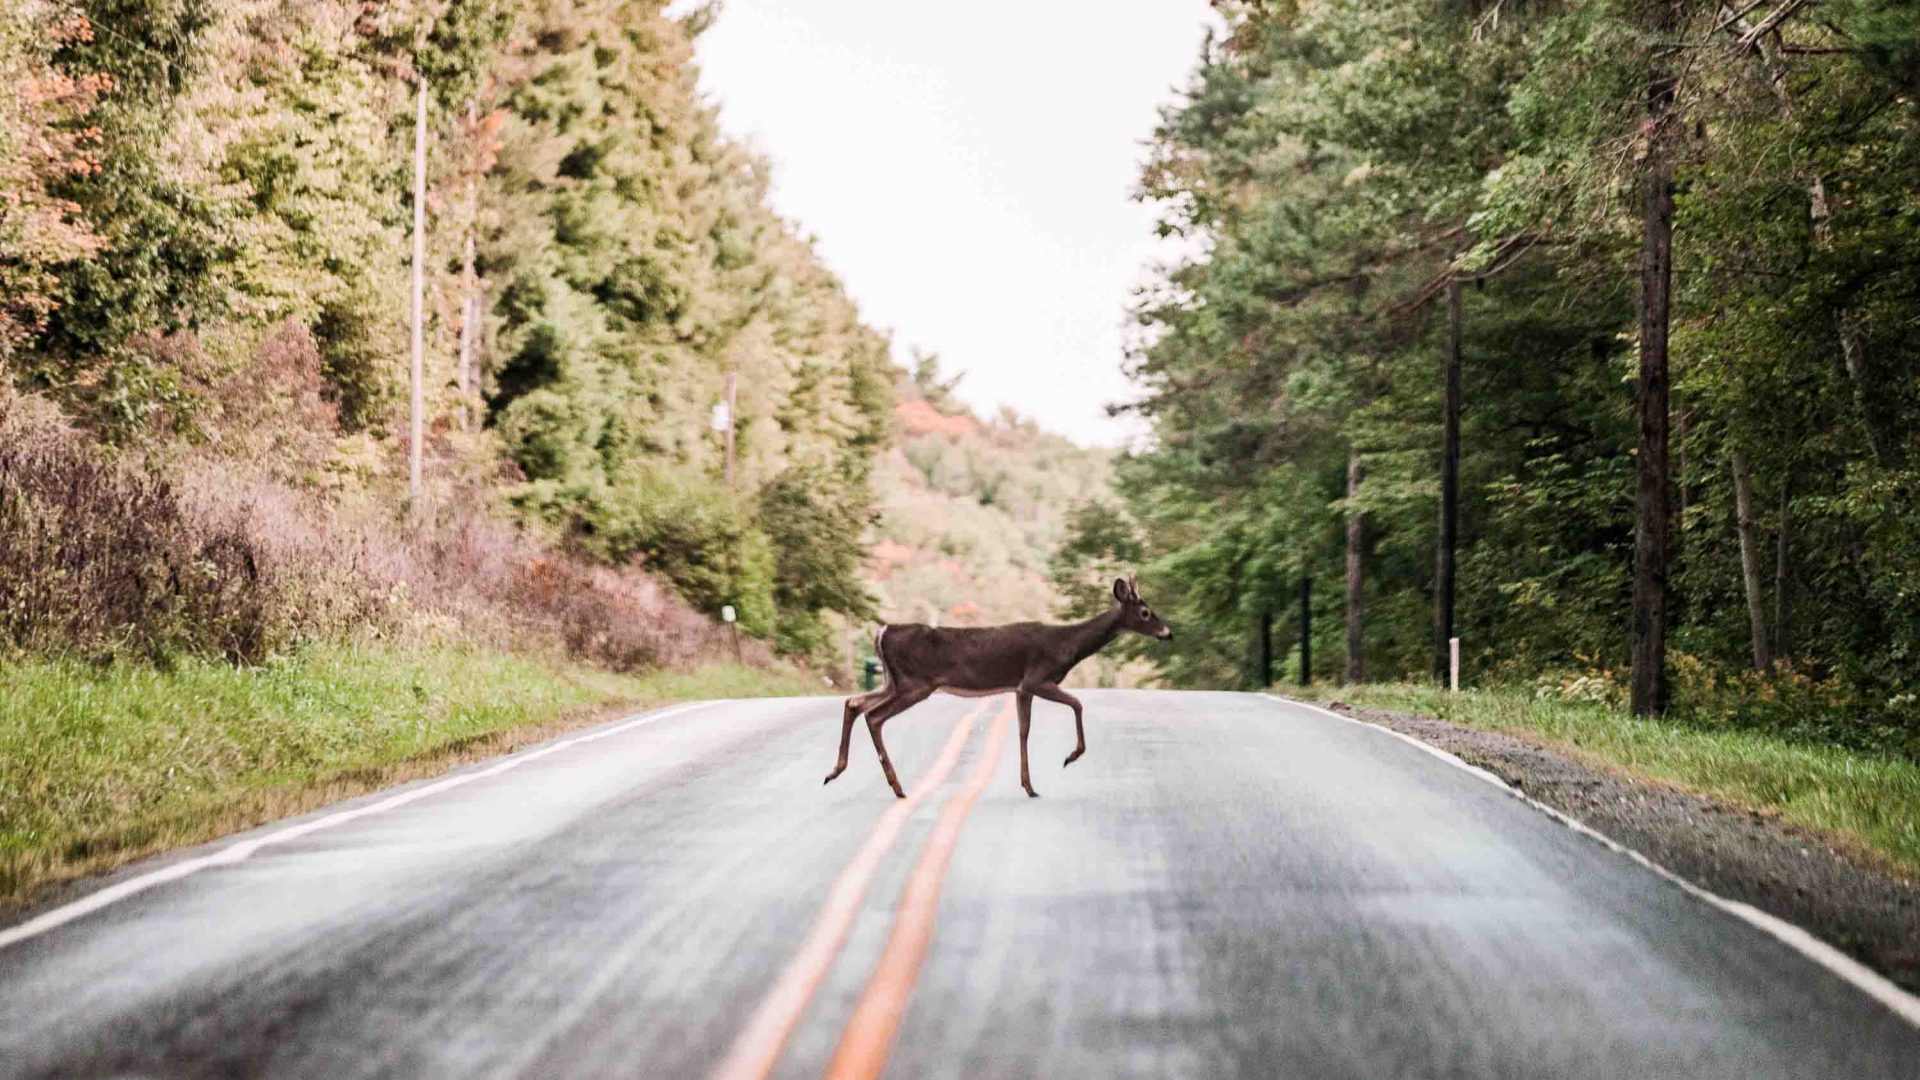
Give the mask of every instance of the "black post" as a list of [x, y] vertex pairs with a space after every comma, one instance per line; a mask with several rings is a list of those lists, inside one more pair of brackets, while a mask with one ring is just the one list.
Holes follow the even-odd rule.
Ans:
[[1299, 684], [1303, 687], [1310, 686], [1311, 679], [1311, 577], [1303, 573], [1300, 583], [1300, 657]]
[[1446, 292], [1446, 323], [1443, 359], [1443, 426], [1439, 520], [1436, 550], [1436, 568], [1434, 606], [1434, 674], [1444, 686], [1448, 677], [1450, 641], [1454, 634], [1459, 455], [1460, 451], [1461, 389], [1460, 333], [1461, 311], [1461, 286], [1457, 277], [1449, 281]]
[[1258, 613], [1257, 640], [1257, 672], [1259, 679], [1259, 685], [1263, 688], [1273, 685], [1272, 666], [1271, 613], [1264, 608]]

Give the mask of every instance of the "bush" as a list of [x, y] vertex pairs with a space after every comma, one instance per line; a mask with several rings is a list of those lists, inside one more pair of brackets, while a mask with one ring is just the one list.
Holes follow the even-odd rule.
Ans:
[[295, 634], [296, 622], [285, 583], [253, 534], [238, 521], [196, 515], [174, 483], [156, 472], [118, 465], [67, 427], [52, 409], [33, 399], [0, 390], [0, 546], [9, 554], [0, 563], [0, 641], [17, 650], [67, 653], [97, 660], [129, 655], [160, 661], [182, 653], [219, 655], [240, 663], [258, 660]]
[[[0, 591], [0, 646], [22, 653], [104, 661], [126, 657], [161, 662], [192, 654], [251, 664], [305, 640], [428, 635], [523, 652], [553, 651], [618, 670], [689, 666], [734, 655], [733, 636], [644, 569], [595, 565], [494, 514], [475, 488], [434, 491], [411, 519], [395, 516], [398, 498], [346, 502], [276, 479], [269, 467], [287, 460], [236, 461], [207, 452], [182, 458], [169, 471], [135, 459], [113, 460], [40, 399], [0, 390]], [[740, 564], [771, 582], [764, 538], [732, 519], [691, 512], [684, 497], [614, 520], [683, 542], [672, 565], [688, 573], [712, 528], [738, 545], [758, 540], [760, 553]], [[760, 605], [737, 601], [747, 619], [771, 619], [769, 583], [760, 585]], [[749, 663], [771, 662], [765, 645], [751, 641], [740, 652]], [[610, 551], [638, 541], [622, 532]]]
[[711, 617], [728, 603], [736, 608], [741, 631], [763, 637], [774, 631], [774, 557], [769, 540], [724, 488], [700, 477], [661, 470], [633, 470], [609, 486], [564, 492], [538, 485], [526, 495], [526, 504], [551, 520], [569, 512], [571, 531], [588, 553], [618, 566], [636, 562], [670, 582], [695, 608]]

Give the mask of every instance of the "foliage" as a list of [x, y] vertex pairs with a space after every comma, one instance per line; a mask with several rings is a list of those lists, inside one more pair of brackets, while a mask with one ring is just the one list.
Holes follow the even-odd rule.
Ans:
[[5, 211], [0, 211], [0, 372], [20, 346], [44, 330], [47, 319], [57, 308], [58, 279], [51, 268], [90, 254], [100, 246], [101, 239], [79, 216], [82, 207], [56, 193], [66, 183], [100, 167], [93, 150], [97, 133], [78, 124], [110, 83], [101, 74], [71, 75], [54, 67], [51, 54], [69, 42], [85, 40], [92, 32], [89, 24], [72, 10], [60, 4], [27, 2], [8, 5], [0, 14], [0, 79], [11, 91], [0, 100], [0, 190], [6, 193]]
[[[873, 522], [845, 482], [820, 468], [791, 467], [761, 489], [757, 514], [761, 530], [768, 536], [774, 555], [773, 599], [778, 610], [803, 613], [837, 611], [850, 618], [873, 618], [876, 608], [862, 581], [863, 535]], [[792, 617], [781, 624], [779, 644], [784, 652], [802, 655], [820, 653], [829, 643], [824, 619]]]
[[[820, 649], [824, 614], [866, 615], [856, 549], [875, 502], [869, 474], [889, 431], [893, 374], [886, 340], [867, 326], [804, 238], [767, 206], [767, 165], [719, 135], [713, 107], [697, 96], [691, 42], [712, 11], [675, 18], [659, 0], [417, 0], [371, 5], [343, 0], [31, 0], [0, 15], [0, 70], [19, 91], [0, 107], [0, 362], [7, 383], [50, 399], [92, 438], [123, 449], [162, 486], [218, 457], [342, 508], [397, 501], [405, 454], [414, 98], [420, 78], [428, 87], [424, 388], [432, 503], [474, 499], [521, 512], [565, 547], [658, 572], [707, 615], [732, 602], [745, 630], [797, 653]], [[730, 375], [739, 384], [733, 486], [707, 414]], [[478, 370], [458, 370], [463, 340], [475, 343]]]
[[[1755, 685], [1819, 685], [1829, 734], [1912, 731], [1913, 643], [1920, 638], [1920, 519], [1910, 499], [1920, 467], [1911, 418], [1920, 414], [1920, 346], [1909, 315], [1920, 294], [1920, 217], [1911, 212], [1920, 162], [1912, 61], [1920, 35], [1907, 4], [1762, 5], [1738, 19], [1708, 3], [1677, 2], [1672, 31], [1653, 30], [1648, 3], [1462, 5], [1441, 0], [1221, 4], [1228, 29], [1206, 49], [1183, 101], [1166, 111], [1140, 189], [1161, 210], [1163, 231], [1195, 242], [1142, 296], [1131, 360], [1154, 441], [1118, 463], [1119, 488], [1149, 550], [1143, 584], [1182, 632], [1164, 669], [1178, 683], [1244, 685], [1255, 627], [1271, 619], [1286, 653], [1300, 577], [1314, 579], [1316, 671], [1333, 672], [1344, 643], [1338, 582], [1346, 517], [1363, 518], [1363, 650], [1368, 670], [1405, 677], [1429, 668], [1446, 283], [1459, 280], [1464, 405], [1457, 627], [1469, 680], [1625, 670], [1632, 528], [1640, 164], [1649, 73], [1658, 58], [1675, 57], [1678, 187], [1672, 329], [1675, 537], [1668, 606], [1674, 649], [1708, 676], [1677, 670], [1680, 711], [1713, 709], [1768, 730], [1808, 726], [1722, 697], [1752, 653], [1729, 460], [1736, 451], [1751, 465], [1767, 647], [1787, 665]], [[1083, 522], [1076, 544], [1099, 546], [1097, 522]], [[1349, 460], [1363, 479], [1348, 497]]]

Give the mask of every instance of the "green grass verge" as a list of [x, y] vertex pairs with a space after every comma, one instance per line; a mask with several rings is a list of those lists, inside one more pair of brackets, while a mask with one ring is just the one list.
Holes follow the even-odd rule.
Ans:
[[1535, 698], [1523, 691], [1466, 691], [1451, 695], [1431, 686], [1390, 684], [1347, 688], [1320, 695], [1360, 705], [1434, 716], [1467, 726], [1512, 733], [1628, 773], [1712, 797], [1728, 804], [1776, 814], [1787, 821], [1828, 833], [1860, 851], [1882, 859], [1908, 878], [1920, 877], [1920, 765], [1905, 757], [1808, 744], [1734, 729], [1712, 729], [1666, 721], [1637, 719], [1617, 707]]
[[95, 872], [159, 850], [189, 844], [525, 745], [613, 711], [684, 699], [818, 693], [824, 688], [798, 674], [724, 665], [693, 671], [619, 675], [577, 666], [559, 666], [452, 645], [316, 647], [260, 667], [240, 669], [218, 662], [184, 661], [168, 670], [28, 660], [0, 666], [0, 907], [17, 906], [50, 882]]

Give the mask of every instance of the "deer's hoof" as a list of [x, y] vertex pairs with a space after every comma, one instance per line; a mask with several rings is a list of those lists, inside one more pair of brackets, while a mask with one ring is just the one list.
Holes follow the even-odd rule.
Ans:
[[1039, 793], [1030, 788], [1026, 788], [1026, 794], [1031, 798], [1040, 798]]
[[905, 799], [906, 795], [903, 790], [895, 789], [894, 793], [898, 799]]
[[1082, 756], [1079, 752], [1075, 752], [1066, 757], [1063, 763], [1063, 769], [1072, 764]]

